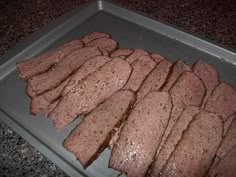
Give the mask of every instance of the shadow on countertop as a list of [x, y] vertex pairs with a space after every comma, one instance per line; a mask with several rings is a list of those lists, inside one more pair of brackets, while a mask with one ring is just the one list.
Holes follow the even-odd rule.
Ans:
[[[183, 29], [215, 41], [218, 43], [231, 48], [236, 48], [236, 0], [224, 0], [226, 1], [217, 0], [213, 2], [209, 0], [175, 0], [177, 1], [167, 0], [116, 0], [114, 1], [131, 9], [139, 11], [168, 23], [176, 25]], [[0, 0], [0, 54], [3, 54], [17, 43], [23, 40], [28, 36], [43, 26], [57, 18], [66, 12], [81, 5], [88, 0], [63, 0], [59, 1], [55, 0], [37, 0], [33, 1], [27, 0]], [[64, 172], [57, 168], [56, 166], [30, 145], [22, 138], [16, 134], [7, 126], [3, 123], [0, 122], [0, 176], [40, 176], [44, 177], [51, 176], [67, 176]]]

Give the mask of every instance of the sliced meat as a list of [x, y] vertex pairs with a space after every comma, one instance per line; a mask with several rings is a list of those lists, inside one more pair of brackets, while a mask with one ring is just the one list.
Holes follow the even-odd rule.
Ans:
[[109, 143], [108, 148], [112, 150], [115, 144], [119, 138], [119, 136], [124, 124], [124, 121], [120, 126], [119, 128], [115, 128], [114, 131], [112, 138], [111, 138]]
[[26, 94], [31, 98], [35, 97], [36, 95], [36, 93], [34, 92], [29, 84], [27, 84], [26, 89]]
[[56, 64], [65, 58], [66, 55], [70, 53], [83, 47], [83, 43], [79, 40], [73, 40], [73, 41], [66, 43], [63, 45], [55, 49], [50, 50], [47, 52], [43, 54], [24, 61], [16, 64], [16, 66], [19, 72], [19, 77], [22, 79], [27, 80], [33, 76], [40, 74], [46, 71], [54, 65]]
[[236, 113], [234, 113], [234, 114], [230, 116], [227, 120], [227, 121], [224, 122], [224, 129], [223, 136], [225, 136], [233, 120], [236, 119]]
[[59, 99], [58, 99], [52, 103], [48, 106], [46, 110], [44, 110], [44, 113], [45, 117], [48, 117], [52, 110], [55, 109], [55, 108], [57, 105], [59, 101]]
[[222, 82], [217, 86], [216, 86], [211, 95], [207, 101], [204, 109], [207, 111], [212, 112], [220, 116], [224, 122], [228, 119], [229, 116], [233, 114], [236, 110], [236, 93], [235, 89], [228, 84]]
[[131, 112], [121, 131], [120, 136], [117, 142], [113, 148], [109, 163], [109, 167], [113, 168], [127, 174], [128, 177], [143, 177], [146, 173], [155, 156], [156, 150], [163, 134], [169, 118], [172, 106], [171, 101], [170, 95], [165, 92], [157, 92], [155, 91], [148, 94], [143, 100], [139, 102]]
[[79, 68], [71, 77], [71, 79], [69, 83], [67, 84], [62, 93], [63, 96], [69, 92], [72, 89], [77, 86], [79, 82], [90, 74], [94, 72], [104, 65], [106, 63], [111, 60], [111, 58], [106, 56], [98, 56], [90, 59]]
[[92, 32], [92, 33], [85, 35], [81, 40], [82, 42], [86, 44], [94, 40], [101, 38], [110, 38], [110, 35], [106, 33], [96, 32]]
[[138, 102], [147, 94], [151, 91], [155, 91], [154, 90], [158, 91], [165, 81], [167, 77], [170, 70], [172, 63], [164, 59], [158, 64], [155, 67], [149, 74], [145, 79], [139, 89], [137, 93], [137, 102]]
[[236, 119], [234, 119], [231, 124], [229, 128], [227, 133], [223, 139], [223, 140], [218, 150], [217, 151], [216, 155], [221, 159], [235, 146], [236, 146]]
[[64, 141], [64, 147], [68, 150], [73, 153], [83, 166], [85, 168], [91, 164], [95, 160], [101, 151], [102, 151], [106, 148], [112, 136], [113, 129], [119, 127], [122, 122], [126, 119], [129, 109], [133, 104], [135, 100], [135, 95], [132, 91], [125, 90], [119, 91], [97, 107], [89, 114], [84, 118], [82, 122], [78, 125]]
[[153, 53], [152, 52], [151, 57], [156, 63], [160, 63], [161, 61], [165, 59], [164, 57], [159, 54], [155, 53]]
[[203, 101], [202, 107], [203, 105], [203, 108], [206, 101], [207, 101], [211, 94], [214, 88], [218, 85], [220, 81], [219, 76], [215, 69], [210, 65], [201, 60], [198, 60], [193, 66], [193, 72], [200, 78], [201, 78], [206, 87], [206, 95]]
[[63, 97], [61, 99], [54, 110], [49, 114], [49, 116], [53, 122], [55, 127], [59, 129], [64, 127], [70, 123], [79, 115], [88, 113], [97, 106], [123, 87], [127, 81], [130, 75], [132, 69], [130, 65], [125, 61], [117, 58], [107, 63], [103, 66], [80, 82], [76, 87]]
[[39, 95], [58, 86], [59, 84], [65, 80], [75, 71], [90, 58], [101, 55], [101, 54], [97, 47], [87, 47], [79, 50], [77, 50], [67, 55], [64, 60], [61, 60], [57, 65], [46, 72], [36, 76], [32, 77], [28, 82], [30, 85], [33, 91], [34, 92], [38, 95]]
[[127, 62], [131, 64], [132, 63], [139, 58], [140, 58], [140, 56], [144, 55], [148, 55], [148, 53], [142, 49], [135, 49], [133, 53], [125, 59]]
[[111, 39], [107, 38], [101, 38], [94, 40], [86, 44], [86, 46], [90, 47], [92, 46], [96, 46], [102, 49], [104, 49], [109, 52], [111, 52], [117, 48], [118, 46], [117, 42]]
[[[218, 150], [217, 151], [216, 155], [210, 169], [209, 168], [208, 177], [210, 173], [211, 175], [212, 170], [214, 170], [219, 162], [220, 161], [229, 153], [234, 146], [236, 146], [236, 119], [233, 119], [231, 118], [235, 116], [235, 114], [231, 116], [230, 117], [224, 124], [223, 141], [222, 141], [220, 146]], [[229, 123], [229, 119], [232, 119], [230, 123]], [[226, 122], [228, 124], [230, 125], [227, 125], [226, 126]], [[225, 127], [227, 126], [227, 128]]]
[[177, 60], [172, 66], [171, 71], [168, 76], [168, 77], [165, 83], [160, 90], [165, 91], [169, 91], [172, 86], [181, 74], [185, 71], [191, 71], [191, 67], [187, 65], [184, 61], [180, 60]]
[[234, 177], [236, 173], [236, 147], [235, 147], [221, 160], [211, 172], [208, 176], [211, 177]]
[[181, 140], [183, 133], [187, 128], [189, 124], [192, 120], [194, 116], [200, 112], [200, 108], [199, 107], [191, 106], [189, 107], [187, 107], [182, 113], [178, 119], [178, 120], [174, 126], [166, 141], [165, 144], [160, 151], [153, 164], [152, 165], [150, 173], [153, 177], [159, 176], [161, 171], [169, 158], [171, 154], [174, 150], [180, 140]]
[[122, 48], [118, 48], [120, 49], [116, 49], [113, 53], [112, 51], [111, 56], [113, 58], [118, 57], [125, 58], [133, 53], [133, 49]]
[[209, 173], [210, 175], [212, 171], [217, 165], [221, 159], [217, 156], [215, 156], [212, 164], [211, 163], [211, 167], [210, 167], [206, 176], [207, 177], [209, 177]]
[[172, 98], [173, 106], [170, 119], [168, 123], [168, 125], [162, 138], [161, 144], [158, 148], [157, 154], [159, 154], [159, 152], [163, 146], [165, 142], [167, 137], [171, 131], [178, 118], [184, 109], [189, 106], [201, 106], [201, 104], [205, 95], [205, 91], [206, 91], [205, 87], [202, 81], [195, 74], [191, 72], [185, 71], [185, 72], [181, 74], [175, 83], [171, 88], [169, 92]]
[[109, 56], [110, 54], [108, 51], [102, 48], [99, 48], [99, 49], [101, 52], [103, 56]]
[[30, 64], [37, 65], [35, 64], [40, 63], [53, 54], [54, 52], [62, 50], [66, 50], [64, 48], [72, 47], [77, 45], [81, 47], [82, 49], [83, 45], [83, 41], [82, 43], [81, 40], [75, 39], [77, 40], [73, 40], [62, 45], [56, 48], [51, 49], [44, 53], [35, 57], [33, 57], [29, 59], [22, 61], [16, 64], [17, 69], [23, 69], [30, 68], [28, 67], [32, 65]]
[[215, 154], [217, 149], [220, 144], [222, 137], [223, 127], [221, 119], [216, 115], [212, 113], [209, 113], [202, 111], [194, 117], [194, 120], [190, 124], [188, 129], [184, 133], [174, 152], [171, 155], [168, 161], [165, 165], [161, 173], [160, 177], [203, 177], [206, 173], [210, 166]]
[[131, 65], [133, 69], [132, 73], [127, 83], [124, 88], [125, 89], [129, 89], [135, 92], [137, 91], [147, 75], [150, 73], [155, 66], [156, 64], [151, 58], [150, 56], [146, 56], [144, 55], [139, 58], [133, 63]]
[[49, 91], [39, 96], [34, 97], [31, 102], [31, 106], [30, 110], [31, 114], [36, 115], [41, 111], [46, 111], [47, 107], [54, 101], [60, 97], [61, 93], [70, 80], [70, 78], [68, 78], [57, 87], [56, 88]]

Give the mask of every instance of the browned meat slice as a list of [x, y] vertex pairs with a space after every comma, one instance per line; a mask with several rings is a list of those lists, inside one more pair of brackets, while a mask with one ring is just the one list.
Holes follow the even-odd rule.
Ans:
[[195, 115], [199, 113], [200, 109], [199, 107], [191, 106], [189, 107], [187, 107], [182, 113], [178, 119], [178, 120], [174, 126], [166, 141], [165, 144], [160, 151], [153, 164], [151, 168], [150, 175], [151, 176], [155, 177], [161, 175], [158, 173], [160, 173], [171, 154], [174, 150], [180, 140], [181, 140], [183, 132], [186, 130], [189, 124], [192, 120]]
[[83, 47], [83, 45], [81, 41], [79, 40], [74, 40], [72, 41], [67, 43], [55, 49], [50, 50], [47, 52], [43, 54], [38, 56], [24, 61], [16, 64], [16, 66], [19, 72], [19, 77], [22, 79], [26, 80], [30, 78], [35, 75], [42, 73], [46, 71], [54, 65], [64, 59], [66, 55], [70, 53]]
[[208, 176], [211, 177], [234, 177], [236, 173], [236, 147], [235, 147], [222, 159], [210, 173]]
[[209, 173], [210, 175], [212, 171], [217, 165], [221, 159], [217, 156], [215, 156], [212, 164], [211, 163], [211, 167], [210, 167], [206, 176], [207, 177], [209, 177]]
[[92, 46], [96, 46], [100, 48], [104, 49], [109, 52], [111, 52], [116, 49], [118, 45], [117, 42], [109, 38], [100, 38], [95, 40], [94, 40], [86, 44], [86, 46], [90, 47]]
[[81, 40], [82, 42], [86, 44], [94, 40], [101, 38], [110, 38], [110, 35], [105, 33], [97, 32], [92, 32], [92, 33], [85, 35]]
[[97, 107], [89, 114], [84, 118], [82, 122], [78, 125], [64, 141], [64, 147], [68, 150], [73, 153], [83, 166], [85, 169], [95, 160], [101, 151], [102, 151], [106, 148], [111, 138], [112, 134], [114, 128], [119, 127], [122, 122], [126, 119], [129, 109], [133, 104], [135, 100], [135, 95], [132, 91], [125, 90], [119, 91]]
[[162, 138], [161, 144], [158, 148], [157, 154], [159, 154], [159, 152], [163, 146], [165, 142], [167, 137], [171, 131], [173, 126], [184, 109], [189, 106], [201, 106], [202, 101], [205, 95], [206, 90], [204, 85], [200, 78], [193, 73], [188, 71], [185, 71], [185, 72], [181, 74], [175, 83], [171, 88], [169, 92], [172, 98], [173, 106], [170, 119], [168, 123], [168, 125]]
[[57, 99], [57, 100], [50, 104], [44, 112], [45, 117], [48, 117], [52, 110], [55, 109], [55, 108], [57, 105], [59, 101], [59, 99]]
[[99, 48], [99, 49], [101, 52], [103, 56], [109, 56], [110, 54], [108, 51], [102, 48]]
[[235, 145], [236, 147], [236, 119], [234, 119], [231, 124], [228, 130], [228, 131], [223, 139], [223, 140], [216, 154], [221, 160]]
[[133, 50], [132, 49], [122, 48], [118, 48], [120, 49], [116, 49], [113, 53], [112, 51], [111, 57], [116, 58], [114, 57], [118, 57], [125, 58], [133, 53]]
[[39, 75], [33, 77], [29, 79], [28, 83], [29, 83], [33, 91], [34, 92], [38, 95], [39, 95], [49, 90], [54, 88], [67, 78], [83, 64], [89, 59], [93, 57], [101, 55], [100, 51], [95, 47], [86, 47], [75, 51], [66, 56], [64, 60], [61, 60], [57, 65], [46, 72]]
[[157, 63], [159, 63], [166, 58], [164, 58], [164, 57], [159, 54], [155, 53], [152, 53], [151, 56], [153, 60]]
[[39, 96], [34, 97], [31, 102], [31, 105], [30, 110], [31, 114], [36, 115], [41, 111], [46, 111], [47, 108], [50, 104], [51, 103], [60, 97], [61, 93], [65, 87], [68, 83], [70, 79], [71, 78], [68, 78], [57, 87], [56, 88], [49, 91]]
[[117, 142], [113, 148], [109, 163], [109, 167], [113, 168], [127, 174], [128, 177], [143, 177], [146, 173], [155, 156], [156, 150], [163, 134], [169, 118], [172, 106], [171, 101], [170, 95], [166, 92], [158, 92], [154, 91], [149, 93], [144, 99], [139, 102], [131, 112], [121, 131], [120, 136]]
[[[217, 164], [228, 154], [230, 150], [234, 148], [235, 145], [236, 147], [236, 119], [233, 119], [231, 118], [235, 116], [235, 114], [231, 116], [230, 117], [231, 121], [229, 125], [229, 118], [227, 121], [228, 125], [225, 124], [226, 122], [224, 124], [223, 141], [222, 141], [220, 146], [218, 150], [217, 151], [213, 164], [212, 164], [210, 169], [208, 175], [211, 174], [212, 170], [216, 168]], [[225, 129], [227, 125], [227, 130], [225, 130]]]
[[207, 101], [204, 109], [207, 111], [212, 112], [220, 116], [224, 122], [227, 120], [229, 116], [233, 114], [236, 110], [236, 92], [233, 87], [230, 86], [230, 85], [223, 82], [222, 82], [217, 86], [216, 86], [211, 95]]
[[124, 121], [120, 126], [119, 128], [115, 128], [114, 131], [112, 138], [110, 140], [108, 147], [109, 149], [113, 149], [113, 148], [119, 137], [119, 135], [123, 127], [124, 123]]
[[27, 83], [26, 89], [26, 93], [28, 96], [32, 98], [36, 96], [36, 95], [35, 91], [34, 93], [30, 85], [28, 84]]
[[168, 75], [171, 65], [172, 65], [171, 62], [168, 61], [164, 59], [158, 64], [155, 67], [145, 79], [139, 89], [137, 93], [137, 102], [138, 102], [147, 94], [151, 91], [155, 90], [158, 91], [165, 81]]
[[203, 101], [202, 105], [203, 107], [206, 101], [207, 101], [213, 90], [219, 83], [220, 81], [218, 74], [214, 68], [210, 65], [201, 60], [198, 60], [193, 66], [193, 72], [200, 78], [201, 78], [205, 85], [207, 90], [206, 91], [206, 95]]
[[106, 63], [111, 60], [111, 58], [106, 56], [98, 56], [89, 60], [85, 63], [71, 76], [71, 80], [70, 81], [64, 89], [62, 93], [63, 96], [69, 92], [72, 89], [77, 86], [79, 82], [90, 74], [94, 72], [104, 65]]
[[224, 122], [224, 129], [223, 136], [225, 136], [233, 120], [236, 119], [236, 113], [234, 113], [234, 114], [230, 116], [227, 120], [227, 121]]
[[125, 59], [127, 62], [131, 64], [132, 63], [139, 58], [140, 58], [140, 56], [144, 55], [148, 55], [148, 53], [142, 49], [135, 49], [133, 53]]
[[202, 177], [206, 175], [206, 173], [210, 166], [215, 154], [217, 149], [220, 144], [222, 137], [223, 127], [221, 119], [216, 115], [212, 113], [209, 113], [202, 111], [194, 117], [194, 120], [190, 124], [188, 128], [184, 133], [174, 152], [171, 155], [168, 161], [165, 165], [161, 173], [160, 177]]
[[[78, 69], [78, 70], [74, 75], [63, 82], [57, 87], [56, 88], [45, 93], [37, 97], [35, 97], [32, 99], [31, 106], [31, 113], [35, 115], [39, 113], [39, 112], [43, 110], [47, 112], [53, 109], [51, 108], [56, 106], [50, 106], [48, 109], [47, 107], [62, 94], [63, 95], [65, 95], [67, 93], [77, 85], [79, 81], [83, 79], [89, 75], [91, 73], [95, 71], [100, 67], [102, 66], [107, 62], [111, 60], [111, 58], [103, 56], [98, 56], [89, 60]], [[31, 97], [36, 96], [32, 94]], [[29, 89], [30, 91], [30, 87], [28, 87]], [[62, 92], [63, 90], [63, 94]]]
[[46, 58], [50, 57], [54, 52], [61, 50], [63, 50], [63, 48], [72, 47], [77, 45], [77, 48], [79, 45], [82, 49], [83, 45], [84, 44], [80, 41], [82, 40], [75, 39], [77, 40], [73, 40], [64, 44], [63, 45], [56, 48], [51, 49], [44, 53], [35, 57], [33, 57], [29, 59], [22, 61], [16, 64], [17, 69], [23, 69], [30, 68], [28, 67], [32, 65], [31, 64], [37, 65], [35, 64], [40, 63]]
[[169, 75], [166, 81], [162, 87], [161, 90], [164, 91], [169, 91], [171, 87], [181, 74], [185, 71], [191, 71], [191, 67], [187, 65], [184, 61], [180, 60], [178, 60], [172, 65], [171, 72], [170, 71]]
[[61, 98], [60, 102], [58, 103], [56, 107], [49, 115], [53, 122], [55, 127], [59, 129], [64, 127], [70, 123], [79, 115], [88, 113], [97, 106], [123, 87], [127, 81], [130, 75], [132, 69], [130, 65], [125, 61], [117, 58], [107, 63], [103, 66], [80, 82], [76, 87], [67, 94]]
[[131, 65], [133, 69], [132, 73], [127, 83], [124, 88], [125, 89], [129, 89], [135, 92], [137, 91], [147, 75], [150, 73], [155, 66], [156, 64], [151, 58], [150, 56], [144, 55], [139, 58], [133, 63]]

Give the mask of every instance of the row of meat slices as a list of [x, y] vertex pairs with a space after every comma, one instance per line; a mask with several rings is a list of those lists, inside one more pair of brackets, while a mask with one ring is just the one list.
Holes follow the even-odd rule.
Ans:
[[236, 92], [230, 85], [220, 81], [218, 74], [212, 66], [200, 60], [191, 67], [181, 60], [177, 60], [174, 64], [158, 54], [151, 54], [141, 49], [127, 49], [117, 48], [118, 44], [105, 33], [93, 32], [78, 40], [74, 40], [34, 58], [26, 60], [16, 65], [19, 72], [19, 77], [27, 82], [26, 93], [32, 98], [31, 107], [31, 113], [35, 115], [42, 112], [53, 121], [54, 126], [58, 129], [64, 128], [80, 115], [84, 118], [65, 140], [63, 144], [66, 149], [74, 154], [84, 168], [88, 167], [106, 147], [113, 149], [108, 166], [124, 173], [129, 177], [158, 176], [199, 177], [206, 176], [231, 176], [235, 174], [236, 158]]

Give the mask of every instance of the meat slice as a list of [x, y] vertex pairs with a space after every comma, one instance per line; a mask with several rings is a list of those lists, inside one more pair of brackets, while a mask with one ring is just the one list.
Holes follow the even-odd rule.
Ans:
[[32, 98], [36, 96], [36, 93], [34, 92], [29, 84], [27, 84], [26, 89], [27, 90], [25, 90], [27, 95], [31, 98]]
[[110, 54], [108, 51], [102, 48], [99, 48], [99, 49], [101, 52], [103, 56], [109, 56]]
[[[231, 123], [227, 129], [226, 134], [224, 136], [220, 146], [218, 150], [217, 151], [213, 164], [212, 164], [208, 174], [212, 174], [210, 173], [216, 168], [218, 163], [236, 146], [236, 119], [233, 119]], [[224, 123], [224, 128], [225, 128], [225, 124]], [[224, 134], [225, 132], [225, 130], [224, 129]]]
[[28, 66], [32, 64], [36, 65], [35, 64], [43, 61], [46, 56], [46, 58], [48, 57], [53, 53], [56, 51], [58, 51], [62, 49], [63, 48], [72, 46], [76, 44], [77, 44], [82, 47], [83, 47], [83, 44], [80, 39], [79, 41], [77, 38], [77, 40], [73, 40], [64, 44], [63, 45], [56, 48], [51, 49], [44, 53], [35, 57], [33, 57], [29, 59], [27, 59], [16, 64], [16, 68], [19, 69], [23, 69], [27, 67], [30, 67]]
[[77, 126], [65, 140], [63, 144], [65, 148], [69, 151], [73, 153], [83, 166], [85, 168], [91, 164], [95, 160], [101, 151], [102, 151], [106, 148], [112, 136], [113, 130], [114, 128], [118, 128], [122, 122], [126, 119], [129, 109], [133, 104], [135, 100], [135, 94], [131, 91], [127, 90], [119, 91], [97, 107], [89, 114], [85, 117], [81, 123]]
[[171, 131], [178, 118], [184, 109], [189, 106], [201, 106], [201, 104], [205, 95], [205, 91], [206, 91], [205, 87], [203, 83], [194, 73], [187, 71], [185, 71], [185, 72], [181, 74], [175, 83], [171, 88], [169, 92], [171, 96], [173, 104], [173, 108], [171, 114], [170, 121], [169, 119], [168, 125], [162, 138], [162, 140], [160, 146], [158, 147], [157, 154], [159, 154], [159, 152], [163, 146], [165, 142], [167, 137]]
[[50, 104], [44, 112], [44, 116], [47, 117], [48, 117], [52, 110], [55, 109], [55, 108], [57, 105], [59, 101], [59, 99]]
[[234, 177], [236, 173], [236, 147], [235, 147], [222, 159], [210, 173], [208, 176], [209, 177]]
[[200, 108], [199, 107], [191, 106], [189, 107], [187, 107], [182, 113], [178, 119], [178, 120], [174, 126], [166, 141], [165, 144], [160, 151], [153, 164], [152, 165], [150, 173], [153, 177], [161, 175], [158, 173], [160, 173], [171, 154], [174, 150], [180, 140], [181, 140], [183, 133], [187, 128], [189, 124], [192, 120], [194, 116], [200, 112]]
[[148, 55], [148, 53], [142, 49], [135, 49], [133, 53], [125, 59], [127, 62], [131, 64], [132, 63], [139, 58], [140, 58], [140, 56], [144, 55]]
[[168, 121], [172, 106], [171, 102], [171, 98], [169, 94], [165, 92], [157, 92], [155, 91], [148, 94], [143, 100], [139, 102], [131, 112], [121, 131], [120, 136], [117, 142], [113, 148], [109, 163], [109, 167], [110, 167], [123, 172], [129, 177], [143, 177], [146, 173], [155, 156], [156, 150], [163, 134]]
[[104, 49], [109, 52], [111, 52], [116, 49], [118, 45], [117, 42], [111, 39], [107, 38], [101, 38], [94, 40], [86, 44], [86, 46], [90, 47], [92, 46], [96, 46], [100, 48]]
[[107, 63], [103, 66], [80, 82], [76, 87], [63, 97], [61, 99], [54, 110], [49, 114], [49, 116], [57, 129], [61, 129], [70, 123], [79, 115], [88, 113], [97, 106], [123, 87], [127, 81], [130, 75], [132, 69], [130, 65], [125, 61], [117, 58]]
[[224, 129], [223, 136], [225, 136], [228, 131], [229, 128], [232, 123], [233, 120], [236, 119], [236, 113], [234, 113], [234, 114], [230, 116], [227, 120], [227, 121], [224, 122]]
[[203, 101], [202, 107], [204, 107], [205, 102], [207, 101], [213, 90], [219, 83], [220, 81], [219, 76], [215, 69], [212, 66], [201, 60], [198, 60], [193, 66], [193, 72], [200, 78], [201, 78], [205, 85], [207, 90], [206, 91], [206, 95]]
[[155, 66], [156, 64], [151, 58], [150, 56], [146, 56], [144, 55], [139, 58], [133, 63], [131, 65], [133, 69], [132, 73], [127, 83], [124, 88], [125, 89], [129, 89], [135, 92], [137, 91], [147, 75], [150, 73]]
[[59, 84], [65, 80], [75, 71], [90, 58], [101, 55], [101, 53], [98, 49], [97, 47], [87, 47], [79, 50], [77, 50], [67, 55], [64, 60], [61, 60], [57, 65], [46, 72], [36, 76], [32, 77], [28, 82], [34, 93], [35, 92], [37, 96], [38, 95], [39, 95], [58, 86]]
[[106, 56], [98, 56], [89, 60], [85, 63], [72, 75], [69, 83], [67, 84], [62, 93], [63, 96], [69, 92], [72, 89], [77, 86], [79, 82], [90, 74], [94, 72], [104, 65], [106, 63], [111, 60], [111, 58]]
[[112, 150], [115, 144], [119, 138], [119, 135], [124, 125], [124, 123], [123, 121], [119, 128], [115, 128], [114, 131], [112, 138], [111, 138], [109, 143], [108, 148]]
[[35, 115], [39, 113], [41, 111], [47, 109], [48, 106], [54, 101], [62, 95], [64, 95], [67, 93], [77, 85], [79, 81], [80, 81], [86, 77], [91, 73], [92, 73], [102, 66], [107, 62], [111, 60], [112, 59], [106, 56], [98, 56], [89, 60], [80, 67], [75, 74], [74, 74], [54, 89], [51, 90], [39, 96], [33, 98], [31, 104], [31, 113]]
[[137, 102], [138, 102], [147, 94], [151, 91], [155, 91], [154, 90], [158, 91], [165, 81], [167, 77], [170, 70], [172, 63], [164, 59], [158, 64], [155, 67], [149, 74], [145, 79], [139, 89], [137, 93]]
[[222, 137], [223, 126], [220, 118], [215, 114], [202, 111], [194, 117], [194, 120], [190, 124], [188, 129], [184, 133], [174, 152], [171, 155], [168, 161], [165, 165], [161, 173], [160, 177], [203, 177], [206, 173], [210, 166], [215, 154], [217, 149], [220, 144]]
[[101, 38], [110, 38], [110, 35], [106, 33], [98, 32], [93, 32], [91, 33], [86, 35], [80, 40], [85, 44], [86, 44], [94, 40]]
[[171, 71], [168, 76], [167, 80], [166, 81], [160, 90], [165, 91], [169, 91], [172, 86], [174, 83], [178, 78], [184, 71], [191, 71], [191, 67], [187, 65], [184, 61], [180, 60], [177, 60], [172, 66]]
[[218, 150], [217, 151], [216, 155], [221, 159], [235, 146], [236, 146], [236, 119], [234, 119], [231, 124], [229, 128], [227, 133], [223, 139], [223, 140]]
[[156, 63], [160, 63], [161, 61], [165, 59], [164, 57], [159, 54], [155, 53], [153, 53], [152, 52], [151, 57]]
[[47, 107], [54, 101], [58, 99], [60, 97], [61, 93], [65, 87], [68, 83], [70, 79], [71, 78], [68, 78], [57, 87], [56, 88], [49, 91], [39, 96], [34, 97], [31, 102], [31, 105], [30, 110], [31, 114], [36, 115], [41, 111], [46, 111]]
[[222, 82], [217, 86], [216, 86], [211, 95], [207, 101], [204, 108], [207, 111], [212, 112], [220, 116], [224, 122], [228, 119], [229, 116], [233, 114], [236, 110], [236, 92], [233, 87], [230, 86], [230, 85], [223, 82]]
[[65, 50], [64, 48], [72, 47], [77, 45], [77, 47], [80, 46], [82, 48], [84, 46], [83, 42], [80, 41], [82, 40], [77, 39], [75, 40], [74, 40], [67, 42], [62, 45], [55, 48], [53, 48], [42, 54], [20, 62], [16, 64], [17, 69], [22, 69], [27, 68], [32, 64], [37, 65], [35, 64], [40, 63], [47, 58], [56, 52], [56, 51]]
[[73, 41], [66, 43], [63, 45], [57, 48], [50, 50], [47, 52], [43, 54], [32, 58], [21, 62], [16, 64], [16, 66], [19, 72], [19, 77], [24, 80], [27, 80], [33, 76], [40, 74], [46, 71], [54, 65], [64, 59], [66, 55], [70, 53], [83, 47], [83, 43], [79, 40], [73, 40]]
[[133, 49], [122, 48], [118, 48], [120, 49], [116, 49], [113, 53], [112, 51], [111, 56], [113, 58], [118, 57], [125, 58], [133, 53]]

